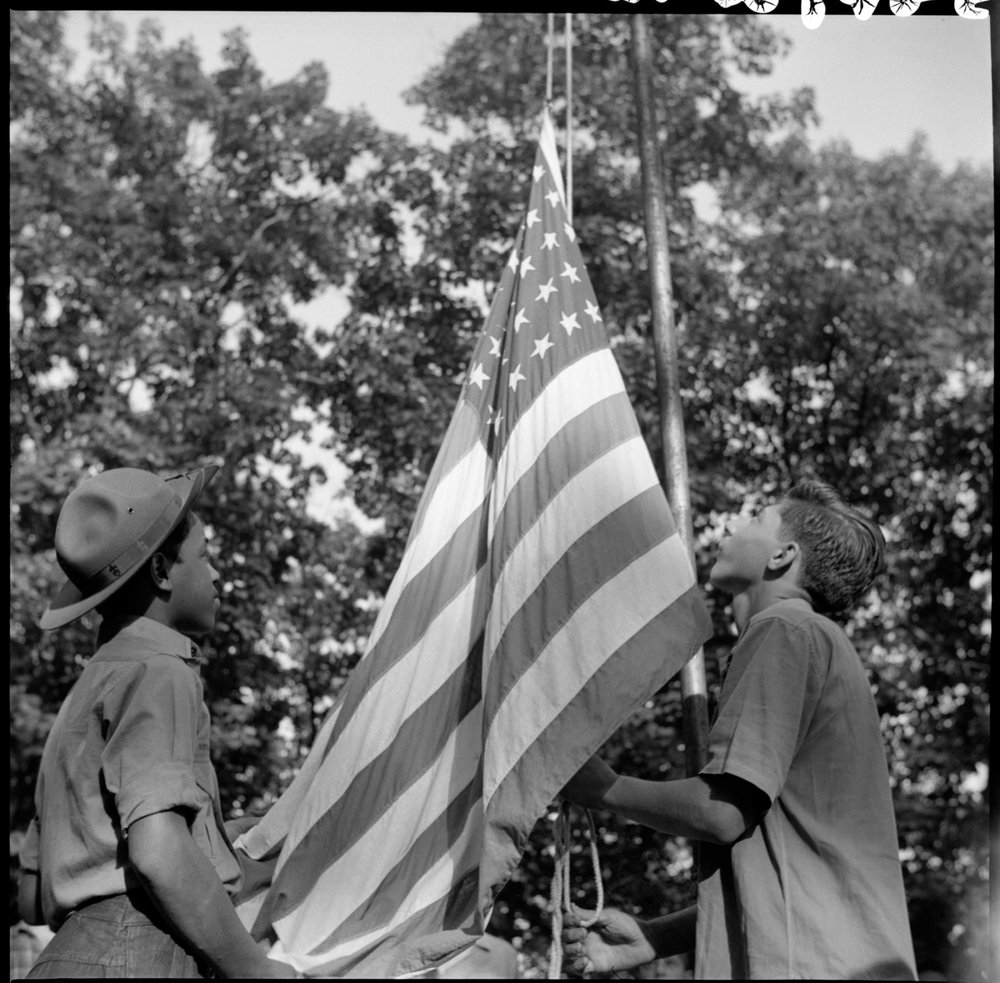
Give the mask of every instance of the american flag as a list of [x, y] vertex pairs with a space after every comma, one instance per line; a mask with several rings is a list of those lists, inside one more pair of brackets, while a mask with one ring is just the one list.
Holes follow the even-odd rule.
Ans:
[[422, 971], [465, 947], [484, 932], [495, 899], [518, 863], [534, 825], [571, 776], [635, 708], [665, 684], [697, 650], [711, 630], [689, 560], [637, 425], [567, 213], [552, 124], [544, 114], [527, 210], [470, 364], [458, 403], [421, 500], [402, 560], [366, 649], [295, 782], [243, 842], [253, 857], [278, 857], [272, 886], [238, 908], [257, 936], [276, 940], [271, 952], [311, 976], [391, 977]]

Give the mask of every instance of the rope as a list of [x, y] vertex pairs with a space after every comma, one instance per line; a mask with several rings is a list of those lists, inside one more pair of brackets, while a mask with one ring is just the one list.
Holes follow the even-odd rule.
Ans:
[[552, 101], [553, 89], [553, 61], [554, 39], [554, 13], [548, 13], [548, 37], [546, 91], [546, 104], [550, 105]]
[[553, 836], [555, 851], [554, 871], [550, 892], [550, 902], [552, 910], [552, 940], [550, 945], [548, 979], [557, 979], [561, 978], [563, 954], [561, 938], [565, 913], [572, 913], [582, 927], [587, 928], [595, 923], [603, 910], [604, 896], [597, 842], [596, 828], [591, 813], [586, 811], [591, 858], [597, 897], [596, 909], [590, 919], [582, 920], [581, 912], [571, 900], [570, 877], [570, 857], [571, 837], [570, 804], [563, 800], [553, 822]]
[[571, 226], [573, 218], [572, 211], [573, 195], [572, 172], [572, 56], [572, 14], [568, 13], [565, 15], [566, 77], [566, 199], [567, 221]]

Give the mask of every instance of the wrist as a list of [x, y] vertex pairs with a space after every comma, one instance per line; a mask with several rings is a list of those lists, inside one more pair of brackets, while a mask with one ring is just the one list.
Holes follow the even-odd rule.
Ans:
[[647, 951], [644, 955], [644, 962], [651, 962], [661, 957], [660, 947], [659, 949], [656, 926], [653, 921], [644, 919], [637, 918], [635, 919], [643, 939], [647, 947]]

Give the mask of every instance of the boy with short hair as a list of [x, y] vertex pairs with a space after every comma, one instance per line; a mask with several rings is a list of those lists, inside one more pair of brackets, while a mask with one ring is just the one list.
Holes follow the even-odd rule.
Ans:
[[21, 852], [20, 910], [26, 922], [46, 921], [56, 933], [27, 978], [56, 978], [96, 976], [188, 978], [214, 974], [233, 977], [295, 978], [294, 968], [268, 958], [242, 925], [230, 899], [243, 882], [240, 863], [224, 827], [217, 781], [209, 754], [209, 713], [204, 703], [197, 641], [214, 629], [219, 575], [210, 562], [203, 523], [190, 511], [218, 468], [212, 467], [165, 479], [140, 469], [114, 469], [84, 480], [68, 497], [59, 514], [55, 540], [57, 557], [68, 579], [40, 619], [42, 629], [58, 629], [95, 608], [103, 615], [97, 649], [61, 707], [43, 751], [36, 792], [36, 815]]
[[879, 528], [820, 482], [806, 481], [729, 531], [710, 574], [711, 584], [733, 595], [733, 614], [740, 634], [728, 665], [708, 743], [709, 760], [698, 776], [663, 782], [622, 777], [595, 757], [568, 784], [562, 795], [588, 808], [603, 808], [662, 831], [701, 840], [699, 896], [695, 907], [645, 922], [617, 910], [606, 910], [588, 931], [569, 919], [564, 934], [568, 964], [577, 971], [606, 971], [631, 968], [659, 957], [695, 951], [695, 977], [710, 979], [916, 979], [887, 767], [876, 707], [861, 660], [841, 628], [828, 617], [849, 611], [864, 596], [883, 564], [885, 544]]

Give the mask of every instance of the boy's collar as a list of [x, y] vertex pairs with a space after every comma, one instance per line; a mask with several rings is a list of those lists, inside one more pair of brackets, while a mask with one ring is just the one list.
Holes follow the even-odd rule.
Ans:
[[154, 640], [168, 654], [176, 655], [192, 665], [199, 665], [203, 661], [200, 647], [189, 637], [162, 623], [149, 617], [135, 615], [103, 620], [99, 629], [98, 644], [101, 645], [123, 632], [133, 632], [145, 638]]
[[807, 591], [799, 585], [784, 581], [758, 585], [764, 589], [735, 596], [732, 603], [736, 625], [739, 633], [742, 634], [753, 617], [775, 604], [790, 601], [800, 602], [812, 607], [812, 601]]

